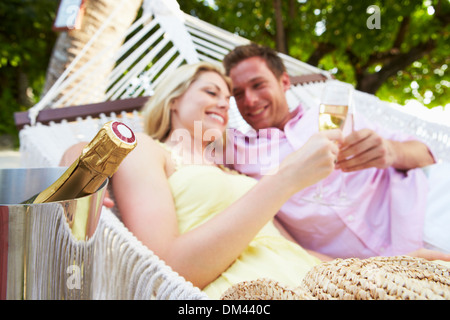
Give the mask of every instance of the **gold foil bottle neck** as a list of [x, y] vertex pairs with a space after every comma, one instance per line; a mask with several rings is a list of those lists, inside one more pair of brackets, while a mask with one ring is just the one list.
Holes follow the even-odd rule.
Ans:
[[124, 124], [118, 121], [110, 121], [105, 124], [87, 146], [83, 150], [79, 158], [66, 170], [62, 176], [49, 187], [37, 195], [32, 203], [39, 203], [66, 200], [81, 197], [96, 192], [106, 179], [112, 176], [118, 169], [121, 162], [135, 147], [137, 142], [133, 131]]
[[84, 149], [80, 158], [80, 162], [87, 166], [91, 170], [111, 177], [117, 170], [121, 162], [136, 145], [136, 139], [133, 131], [124, 124], [117, 121], [112, 121], [105, 124], [91, 141]]

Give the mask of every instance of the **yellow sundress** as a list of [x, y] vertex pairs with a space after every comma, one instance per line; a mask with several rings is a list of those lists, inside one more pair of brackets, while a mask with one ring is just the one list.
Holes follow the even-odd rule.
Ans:
[[[242, 281], [253, 280], [260, 278], [268, 278], [276, 280], [285, 285], [298, 286], [305, 275], [312, 267], [318, 264], [320, 260], [310, 255], [301, 247], [283, 237], [273, 223], [269, 222], [250, 243], [246, 249], [231, 266], [203, 290], [212, 299], [217, 299], [232, 285]], [[242, 196], [257, 183], [255, 179], [214, 166], [194, 165], [183, 165], [178, 161], [177, 169], [168, 179], [175, 204], [178, 223], [180, 233], [184, 233], [195, 228], [222, 211]], [[166, 149], [170, 150], [167, 146], [161, 143]], [[177, 158], [172, 151], [172, 156]]]

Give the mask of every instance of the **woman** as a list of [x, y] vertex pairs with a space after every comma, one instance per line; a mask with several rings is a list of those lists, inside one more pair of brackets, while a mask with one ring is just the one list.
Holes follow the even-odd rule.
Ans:
[[234, 283], [264, 277], [271, 278], [288, 285], [298, 285], [308, 270], [321, 261], [284, 237], [271, 221], [283, 203], [294, 193], [307, 186], [312, 185], [332, 172], [338, 149], [335, 141], [342, 141], [341, 131], [329, 131], [313, 136], [304, 147], [287, 158], [273, 174], [267, 175], [258, 182], [252, 178], [229, 171], [215, 164], [213, 143], [222, 137], [227, 125], [231, 83], [218, 67], [208, 63], [182, 66], [160, 84], [144, 109], [146, 134], [137, 134], [138, 146], [126, 158], [112, 179], [112, 187], [117, 205], [124, 223], [132, 233], [177, 272], [195, 285], [201, 288], [212, 298], [217, 298]]

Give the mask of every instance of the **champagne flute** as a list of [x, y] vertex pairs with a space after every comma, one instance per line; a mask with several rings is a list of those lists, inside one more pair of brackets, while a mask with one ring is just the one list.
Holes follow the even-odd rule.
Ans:
[[[349, 87], [348, 110], [347, 115], [343, 129], [342, 129], [344, 137], [348, 135], [352, 132], [354, 131], [355, 117], [355, 111], [353, 97], [354, 91], [353, 87], [349, 86]], [[340, 177], [341, 177], [341, 181], [340, 196], [339, 198], [340, 202], [344, 202], [348, 200], [347, 196], [344, 172], [341, 172]]]
[[[319, 131], [338, 129], [344, 130], [344, 128], [349, 111], [349, 105], [353, 108], [353, 104], [350, 103], [353, 89], [350, 85], [342, 83], [338, 81], [331, 81], [325, 86], [324, 90], [319, 108]], [[316, 192], [316, 200], [321, 202], [323, 197], [323, 181], [319, 181]], [[340, 198], [344, 200], [346, 196], [345, 191], [345, 184], [342, 176], [341, 186], [342, 185]], [[351, 115], [353, 115], [353, 110], [351, 110]]]

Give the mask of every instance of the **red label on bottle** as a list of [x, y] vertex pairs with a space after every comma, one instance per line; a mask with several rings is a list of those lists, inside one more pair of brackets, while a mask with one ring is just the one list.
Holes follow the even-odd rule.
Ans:
[[133, 132], [129, 127], [124, 124], [120, 122], [114, 121], [111, 126], [113, 131], [118, 138], [123, 141], [127, 143], [131, 144], [135, 142], [135, 136]]

